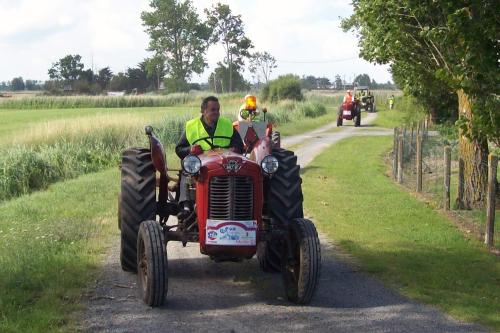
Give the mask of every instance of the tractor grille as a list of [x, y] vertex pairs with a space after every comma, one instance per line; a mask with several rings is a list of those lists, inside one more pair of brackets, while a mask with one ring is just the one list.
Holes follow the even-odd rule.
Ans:
[[209, 200], [209, 219], [226, 220], [253, 220], [253, 183], [251, 177], [236, 177], [238, 176], [226, 177], [212, 177], [210, 181]]

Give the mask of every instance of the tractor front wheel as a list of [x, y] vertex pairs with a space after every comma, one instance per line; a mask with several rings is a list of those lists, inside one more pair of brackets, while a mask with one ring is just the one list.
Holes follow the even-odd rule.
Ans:
[[337, 119], [337, 127], [341, 127], [343, 124], [343, 120], [342, 116], [339, 116]]
[[[300, 167], [297, 163], [297, 156], [291, 151], [280, 148], [273, 148], [272, 152], [273, 156], [277, 158], [279, 163], [279, 167], [273, 177], [267, 180], [265, 184], [265, 203], [267, 212], [277, 226], [285, 227], [292, 219], [303, 217], [303, 196], [301, 186]], [[283, 245], [282, 240], [273, 239], [259, 244], [257, 254], [261, 269], [266, 272], [279, 272], [281, 269], [281, 256]]]
[[308, 304], [311, 300], [319, 280], [321, 265], [321, 252], [319, 238], [315, 226], [310, 220], [299, 218], [293, 220], [289, 226], [289, 233], [286, 246], [283, 248], [282, 271], [286, 295], [289, 300], [297, 304]]
[[166, 245], [164, 239], [164, 235], [161, 225], [156, 221], [149, 220], [142, 222], [139, 229], [137, 245], [138, 281], [139, 291], [144, 302], [147, 306], [157, 307], [163, 305], [168, 288], [167, 262]]
[[281, 145], [280, 132], [276, 131], [273, 131], [271, 136], [272, 146], [274, 148], [281, 148]]

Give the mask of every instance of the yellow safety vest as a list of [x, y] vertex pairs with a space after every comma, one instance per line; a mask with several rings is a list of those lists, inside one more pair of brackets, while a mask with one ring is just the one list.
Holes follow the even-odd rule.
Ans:
[[[213, 145], [221, 147], [228, 147], [231, 141], [230, 139], [233, 133], [233, 129], [232, 124], [230, 120], [222, 117], [219, 117], [216, 125], [216, 129], [213, 136], [223, 136], [228, 138], [220, 138], [208, 139]], [[192, 145], [197, 140], [201, 138], [211, 137], [210, 136], [205, 129], [202, 122], [201, 117], [190, 120], [186, 123], [186, 127], [185, 131], [188, 142]], [[200, 145], [203, 150], [206, 151], [211, 149], [210, 145], [204, 140], [199, 141], [195, 143]]]

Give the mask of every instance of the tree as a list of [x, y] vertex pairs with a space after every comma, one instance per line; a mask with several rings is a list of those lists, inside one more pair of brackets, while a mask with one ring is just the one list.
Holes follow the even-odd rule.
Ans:
[[341, 90], [343, 87], [343, 82], [341, 76], [337, 74], [335, 77], [335, 89], [337, 90]]
[[[208, 81], [210, 89], [217, 93], [221, 93], [228, 92], [230, 88], [229, 86], [230, 78], [229, 68], [220, 63], [219, 65], [210, 76]], [[236, 91], [245, 91], [249, 89], [250, 85], [244, 78], [240, 72], [234, 69], [232, 73], [233, 78], [232, 79], [233, 89]]]
[[112, 91], [127, 91], [129, 88], [129, 80], [127, 76], [122, 72], [117, 73], [119, 74], [113, 76], [111, 80], [109, 85], [109, 89]]
[[250, 65], [249, 69], [251, 73], [255, 75], [258, 83], [260, 83], [261, 74], [266, 84], [267, 84], [273, 69], [277, 68], [276, 59], [272, 55], [267, 52], [257, 52], [251, 55], [250, 61]]
[[22, 77], [17, 77], [13, 79], [12, 78], [11, 85], [11, 89], [14, 91], [20, 91], [25, 90], [25, 85], [24, 81]]
[[81, 62], [81, 55], [68, 55], [62, 58], [57, 62], [52, 65], [48, 72], [50, 78], [58, 80], [64, 80], [70, 83], [78, 79], [82, 73], [84, 66]]
[[356, 77], [353, 82], [359, 86], [370, 86], [371, 80], [368, 74], [361, 74], [357, 76]]
[[[361, 55], [364, 59], [379, 63], [389, 63], [393, 69], [405, 68], [407, 76], [417, 77], [421, 73], [432, 80], [434, 85], [443, 85], [457, 95], [460, 133], [460, 145], [459, 154], [464, 166], [464, 196], [459, 205], [464, 208], [483, 207], [486, 198], [488, 140], [500, 144], [500, 127], [498, 71], [498, 32], [500, 28], [497, 18], [498, 0], [471, 0], [467, 1], [441, 0], [353, 0], [354, 14], [343, 22], [344, 30], [353, 28], [359, 31]], [[414, 78], [407, 83], [413, 86]]]
[[329, 79], [324, 77], [320, 78], [317, 78], [317, 85], [318, 89], [330, 89], [331, 85], [331, 83]]
[[146, 62], [144, 61], [139, 63], [137, 67], [133, 68], [128, 68], [126, 75], [128, 79], [128, 90], [132, 90], [134, 89], [140, 92], [145, 92], [149, 88], [155, 84], [148, 77], [146, 70]]
[[211, 10], [205, 9], [205, 12], [208, 17], [208, 24], [212, 31], [211, 43], [221, 42], [225, 51], [225, 56], [224, 63], [229, 67], [229, 92], [233, 91], [233, 70], [237, 71], [243, 67], [245, 58], [250, 57], [249, 49], [253, 48], [251, 40], [245, 36], [243, 23], [241, 19], [241, 15], [233, 15], [228, 5], [218, 3], [211, 8]]
[[187, 82], [193, 73], [201, 74], [207, 65], [204, 58], [211, 32], [209, 28], [205, 24], [201, 22], [190, 0], [181, 1], [173, 0], [151, 0], [150, 5], [152, 12], [142, 12], [141, 17], [146, 30], [150, 36], [149, 50], [162, 57], [170, 74], [169, 78], [171, 82], [179, 82], [183, 86], [173, 89], [180, 90], [187, 86]]
[[164, 57], [159, 54], [145, 60], [145, 65], [146, 73], [148, 77], [155, 85], [156, 90], [158, 90], [162, 81], [163, 81], [166, 74], [165, 61]]
[[36, 80], [26, 80], [25, 82], [25, 86], [26, 90], [32, 91], [36, 90], [40, 90], [41, 88], [40, 83]]
[[310, 76], [305, 77], [303, 76], [300, 80], [301, 87], [304, 89], [310, 90], [317, 89], [317, 78], [314, 76], [308, 75]]
[[109, 86], [109, 84], [113, 76], [113, 74], [109, 67], [105, 67], [101, 69], [100, 69], [98, 73], [96, 81], [103, 91], [104, 90]]

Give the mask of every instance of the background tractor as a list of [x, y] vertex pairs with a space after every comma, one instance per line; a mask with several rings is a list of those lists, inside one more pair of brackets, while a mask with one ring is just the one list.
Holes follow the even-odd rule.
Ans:
[[355, 128], [361, 126], [361, 114], [360, 101], [357, 97], [351, 102], [345, 102], [340, 106], [339, 111], [337, 117], [337, 126], [339, 127], [343, 125], [343, 120], [353, 120]]
[[367, 112], [376, 112], [375, 99], [372, 93], [370, 92], [369, 87], [365, 86], [359, 86], [354, 88], [354, 96], [358, 98], [360, 101], [360, 108], [365, 110]]
[[[167, 242], [178, 241], [185, 245], [189, 242], [198, 242], [201, 253], [216, 261], [241, 261], [257, 255], [261, 269], [267, 272], [281, 272], [287, 297], [291, 302], [302, 304], [310, 302], [319, 279], [321, 256], [319, 239], [314, 223], [303, 217], [300, 169], [294, 152], [279, 147], [279, 135], [273, 133], [271, 124], [266, 121], [264, 112], [264, 120], [257, 122], [249, 120], [234, 123], [245, 144], [245, 154], [237, 154], [226, 148], [213, 145], [214, 137], [200, 138], [211, 145], [211, 149], [200, 154], [190, 154], [182, 160], [182, 170], [168, 170], [163, 147], [149, 126], [145, 129], [150, 143], [150, 148], [131, 148], [124, 151], [121, 166], [121, 192], [119, 198], [119, 225], [121, 232], [121, 248], [120, 259], [123, 270], [138, 273], [138, 283], [142, 299], [148, 306], [161, 306], [167, 295], [169, 270], [167, 262]], [[194, 210], [186, 216], [179, 214], [179, 179], [169, 175], [167, 171], [174, 171], [188, 178], [188, 191]]]

